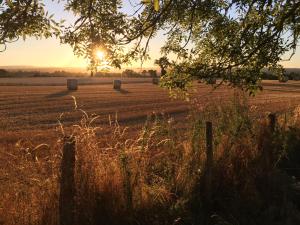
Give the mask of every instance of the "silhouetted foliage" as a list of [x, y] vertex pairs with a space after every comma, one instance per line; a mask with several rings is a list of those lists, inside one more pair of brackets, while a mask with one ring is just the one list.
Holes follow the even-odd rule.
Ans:
[[1, 69], [0, 70], [0, 76], [7, 76], [8, 72], [7, 70]]
[[161, 72], [161, 76], [163, 76], [167, 74], [167, 71], [166, 70], [171, 64], [166, 56], [160, 58], [156, 60], [155, 59], [155, 64], [160, 66]]
[[130, 69], [126, 69], [126, 70], [122, 72], [122, 76], [129, 77], [139, 77], [142, 75], [139, 73], [135, 72], [135, 71]]
[[294, 80], [299, 81], [300, 79], [300, 72], [290, 72], [292, 73], [288, 73], [287, 76], [288, 76], [290, 80]]
[[155, 70], [148, 70], [148, 72], [151, 78], [152, 77], [157, 77], [157, 71]]

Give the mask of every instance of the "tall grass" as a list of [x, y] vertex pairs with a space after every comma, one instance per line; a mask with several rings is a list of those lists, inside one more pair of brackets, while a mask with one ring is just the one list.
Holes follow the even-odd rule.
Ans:
[[[76, 220], [79, 225], [136, 224], [256, 224], [300, 224], [299, 202], [296, 198], [298, 192], [293, 189], [299, 170], [300, 114], [297, 110], [278, 117], [278, 123], [274, 132], [269, 129], [267, 117], [255, 114], [246, 97], [237, 94], [228, 104], [209, 104], [201, 111], [194, 109], [186, 121], [186, 126], [179, 129], [174, 120], [164, 115], [150, 115], [144, 126], [134, 138], [128, 131], [128, 128], [121, 127], [116, 120], [109, 120], [109, 127], [104, 132], [92, 124], [98, 119], [83, 112], [82, 120], [70, 130], [62, 130], [66, 133], [70, 132], [77, 138], [76, 175]], [[47, 189], [49, 194], [45, 198], [40, 191], [35, 191], [35, 198], [39, 200], [41, 207], [33, 214], [35, 219], [29, 218], [23, 224], [58, 224], [58, 175], [51, 178], [51, 185], [41, 186]], [[209, 206], [206, 200], [205, 177], [205, 121], [212, 121], [214, 128], [214, 161], [211, 193], [213, 198]], [[21, 214], [16, 211], [13, 216], [21, 218], [30, 215], [26, 212]], [[22, 200], [15, 204], [16, 208], [27, 202]], [[59, 160], [53, 160], [53, 167], [57, 169]], [[12, 220], [7, 224], [21, 224]], [[58, 148], [62, 147], [59, 141]], [[51, 174], [57, 174], [57, 170]]]

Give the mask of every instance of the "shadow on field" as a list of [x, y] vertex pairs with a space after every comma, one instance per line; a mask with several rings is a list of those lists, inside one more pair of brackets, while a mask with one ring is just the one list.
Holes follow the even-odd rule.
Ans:
[[293, 93], [300, 93], [300, 89], [286, 89], [288, 90], [280, 89], [273, 89], [265, 88], [265, 90], [270, 91], [278, 92]]
[[283, 87], [294, 88], [299, 89], [300, 87], [300, 82], [298, 83], [291, 84], [287, 83], [264, 83], [263, 86], [267, 86], [278, 87]]
[[47, 95], [46, 98], [52, 98], [63, 97], [68, 95], [74, 92], [75, 91], [66, 90], [65, 90], [51, 94]]
[[118, 92], [122, 94], [129, 94], [130, 92], [124, 89], [119, 89], [121, 90], [116, 90], [116, 92]]

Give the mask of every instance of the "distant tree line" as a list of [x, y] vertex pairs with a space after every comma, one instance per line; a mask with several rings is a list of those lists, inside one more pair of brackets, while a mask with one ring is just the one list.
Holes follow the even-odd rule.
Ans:
[[129, 77], [157, 77], [157, 71], [155, 70], [144, 70], [141, 72], [140, 73], [130, 69], [127, 69], [122, 72], [122, 76]]
[[87, 73], [74, 72], [60, 71], [49, 72], [33, 71], [25, 71], [21, 70], [15, 71], [9, 71], [4, 69], [0, 69], [0, 77], [12, 78], [21, 77], [66, 77], [70, 76], [74, 77], [87, 76]]
[[[30, 71], [21, 71], [23, 70], [15, 71], [11, 71], [3, 69], [0, 69], [0, 77], [10, 78], [23, 77], [76, 77], [84, 77], [88, 76], [88, 73], [78, 72], [57, 71], [52, 72]], [[128, 77], [157, 77], [157, 71], [155, 70], [144, 70], [141, 72], [137, 72], [128, 68], [121, 73], [117, 72], [97, 72], [94, 77], [121, 77], [119, 76]]]
[[[0, 69], [0, 77], [56, 77], [81, 77], [88, 76], [88, 73], [81, 72], [77, 72], [57, 71], [52, 72], [30, 71], [21, 71], [23, 70], [15, 71], [11, 71], [3, 69]], [[157, 70], [144, 70], [140, 72], [135, 71], [131, 69], [125, 69], [122, 73], [114, 72], [97, 72], [95, 76], [98, 77], [118, 77], [121, 75], [124, 77], [158, 77]], [[270, 71], [264, 71], [262, 75], [262, 80], [276, 80], [283, 81], [291, 80], [300, 81], [300, 72], [294, 71], [285, 71], [282, 77], [278, 77], [277, 74]], [[215, 83], [215, 79], [211, 81], [209, 79], [208, 83]]]
[[296, 72], [292, 71], [293, 72], [284, 72], [282, 77], [278, 77], [278, 75], [271, 72], [263, 72], [262, 77], [262, 79], [267, 80], [277, 80], [285, 82], [284, 81], [292, 80], [299, 81], [300, 79], [300, 72]]

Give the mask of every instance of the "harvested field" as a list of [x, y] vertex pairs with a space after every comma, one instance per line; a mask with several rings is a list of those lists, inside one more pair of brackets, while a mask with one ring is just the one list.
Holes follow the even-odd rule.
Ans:
[[[18, 85], [17, 81], [11, 78], [12, 85], [0, 85], [0, 162], [1, 166], [0, 171], [0, 193], [4, 193], [0, 198], [0, 220], [9, 221], [8, 224], [33, 224], [25, 221], [30, 221], [30, 216], [40, 216], [40, 203], [44, 199], [51, 199], [52, 194], [57, 193], [56, 183], [51, 181], [56, 180], [58, 165], [61, 155], [61, 143], [57, 143], [62, 134], [58, 120], [63, 124], [65, 131], [70, 132], [70, 127], [79, 124], [84, 112], [76, 111], [73, 96], [76, 98], [77, 109], [82, 109], [90, 115], [95, 114], [100, 115], [94, 123], [101, 128], [96, 133], [100, 140], [111, 140], [111, 129], [109, 129], [109, 115], [113, 120], [116, 115], [121, 127], [131, 127], [126, 134], [135, 139], [134, 135], [143, 126], [148, 115], [155, 113], [164, 113], [175, 118], [174, 127], [179, 128], [186, 126], [190, 110], [194, 108], [205, 108], [206, 104], [213, 102], [226, 105], [234, 93], [233, 89], [226, 87], [221, 87], [215, 90], [205, 84], [196, 84], [197, 92], [193, 94], [192, 104], [179, 100], [171, 99], [167, 91], [145, 80], [138, 83], [124, 83], [120, 91], [113, 90], [112, 83], [113, 79], [109, 80], [109, 84], [104, 83], [85, 85], [79, 85], [78, 91], [68, 91], [65, 84], [51, 85], [42, 82], [37, 85], [37, 81], [31, 85]], [[254, 106], [255, 112], [281, 112], [300, 104], [300, 82], [281, 83], [268, 81], [264, 83], [264, 91], [259, 93], [256, 97], [250, 99], [250, 104]], [[46, 82], [57, 82], [56, 78], [52, 78]]]
[[[66, 127], [75, 124], [80, 120], [82, 114], [78, 112], [74, 114], [74, 103], [72, 96], [76, 97], [77, 107], [85, 111], [90, 114], [94, 113], [100, 116], [97, 122], [103, 126], [108, 123], [108, 117], [114, 118], [116, 114], [120, 123], [119, 124], [134, 127], [142, 125], [148, 115], [154, 113], [163, 113], [184, 119], [190, 107], [189, 104], [183, 101], [170, 99], [167, 91], [157, 86], [151, 84], [149, 80], [137, 79], [133, 78], [130, 83], [127, 79], [120, 92], [112, 89], [111, 78], [101, 80], [101, 84], [94, 84], [96, 79], [84, 80], [91, 85], [79, 86], [79, 90], [74, 92], [67, 90], [63, 84], [64, 80], [55, 78], [47, 78], [47, 82], [44, 84], [46, 78], [32, 78], [25, 82], [32, 81], [33, 85], [17, 85], [20, 79], [11, 79], [12, 86], [1, 86], [0, 93], [0, 143], [8, 143], [12, 144], [21, 139], [37, 139], [45, 141], [50, 140], [55, 134], [55, 130], [58, 126], [58, 120], [63, 113], [61, 121]], [[281, 111], [300, 103], [300, 82], [277, 83], [277, 81], [266, 81], [264, 84], [264, 90], [251, 100], [251, 104], [256, 105], [266, 111]], [[224, 100], [232, 95], [233, 90], [224, 86], [214, 91], [210, 86], [199, 84], [198, 83], [196, 96], [199, 102], [204, 104], [210, 101], [217, 101], [220, 97]], [[54, 83], [59, 86], [52, 86], [47, 83]], [[4, 83], [1, 79], [0, 83]]]

